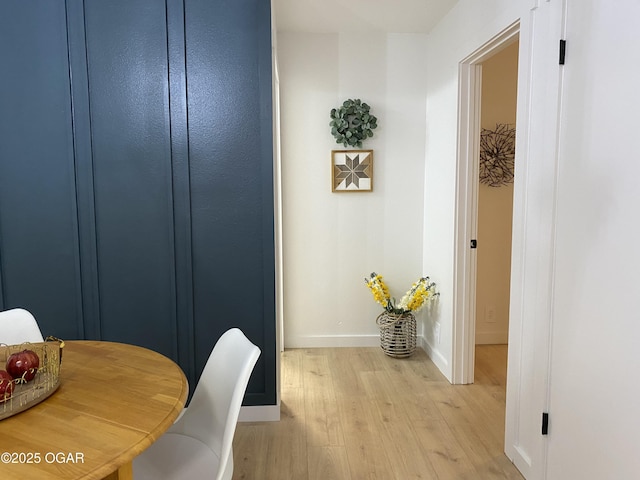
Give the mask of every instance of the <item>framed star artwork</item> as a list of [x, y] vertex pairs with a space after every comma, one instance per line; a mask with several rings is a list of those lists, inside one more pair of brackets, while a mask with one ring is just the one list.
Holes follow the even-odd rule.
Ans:
[[332, 150], [332, 163], [331, 168], [332, 188], [332, 192], [355, 192], [372, 191], [373, 187], [373, 150]]

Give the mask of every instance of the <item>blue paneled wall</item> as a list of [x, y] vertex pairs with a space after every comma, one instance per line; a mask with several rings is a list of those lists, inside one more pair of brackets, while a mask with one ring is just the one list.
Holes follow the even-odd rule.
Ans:
[[217, 338], [228, 328], [238, 325], [263, 352], [248, 388], [245, 405], [275, 405], [275, 337], [270, 6], [268, 0], [31, 0], [27, 2], [9, 0], [0, 4], [0, 290], [0, 309], [22, 306], [34, 312], [44, 332], [68, 339], [82, 338], [129, 342], [152, 348], [180, 362], [193, 387]]

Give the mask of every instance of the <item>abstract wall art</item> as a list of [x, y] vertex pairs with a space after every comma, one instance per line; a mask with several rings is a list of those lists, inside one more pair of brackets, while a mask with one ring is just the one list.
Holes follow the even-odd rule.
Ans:
[[331, 166], [332, 192], [361, 192], [372, 191], [373, 187], [373, 150], [332, 150]]

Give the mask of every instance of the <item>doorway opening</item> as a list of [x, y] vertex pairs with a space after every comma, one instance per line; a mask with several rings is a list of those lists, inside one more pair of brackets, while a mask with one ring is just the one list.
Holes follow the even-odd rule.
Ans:
[[[506, 68], [510, 76], [517, 80], [517, 56], [520, 25], [516, 22], [507, 28], [460, 63], [459, 68], [460, 85], [459, 96], [459, 141], [456, 218], [454, 332], [452, 384], [474, 384], [476, 343], [490, 344], [506, 343], [508, 335], [509, 285], [513, 183], [500, 187], [489, 187], [479, 183], [480, 138], [482, 129], [493, 130], [501, 129], [496, 124], [515, 128], [516, 86], [512, 95], [505, 94], [505, 86], [501, 84], [506, 74], [492, 71], [486, 78], [495, 84], [483, 86], [483, 65], [499, 70]], [[513, 61], [515, 53], [515, 67], [506, 65]], [[478, 254], [484, 245], [483, 255]], [[492, 251], [498, 255], [488, 255]]]
[[509, 321], [511, 260], [511, 240], [512, 236], [515, 139], [519, 40], [510, 44], [481, 63], [481, 98], [478, 202], [477, 207], [476, 294], [474, 383], [479, 382], [506, 385], [506, 370]]

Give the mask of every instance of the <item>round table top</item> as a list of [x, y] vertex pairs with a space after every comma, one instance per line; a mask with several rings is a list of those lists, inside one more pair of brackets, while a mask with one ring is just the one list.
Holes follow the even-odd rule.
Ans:
[[85, 480], [102, 479], [128, 464], [168, 429], [184, 407], [188, 393], [187, 380], [179, 366], [165, 356], [145, 348], [121, 343], [94, 341], [66, 341], [62, 356], [59, 387], [52, 395], [41, 403], [0, 422], [0, 470], [3, 479], [81, 479]]

